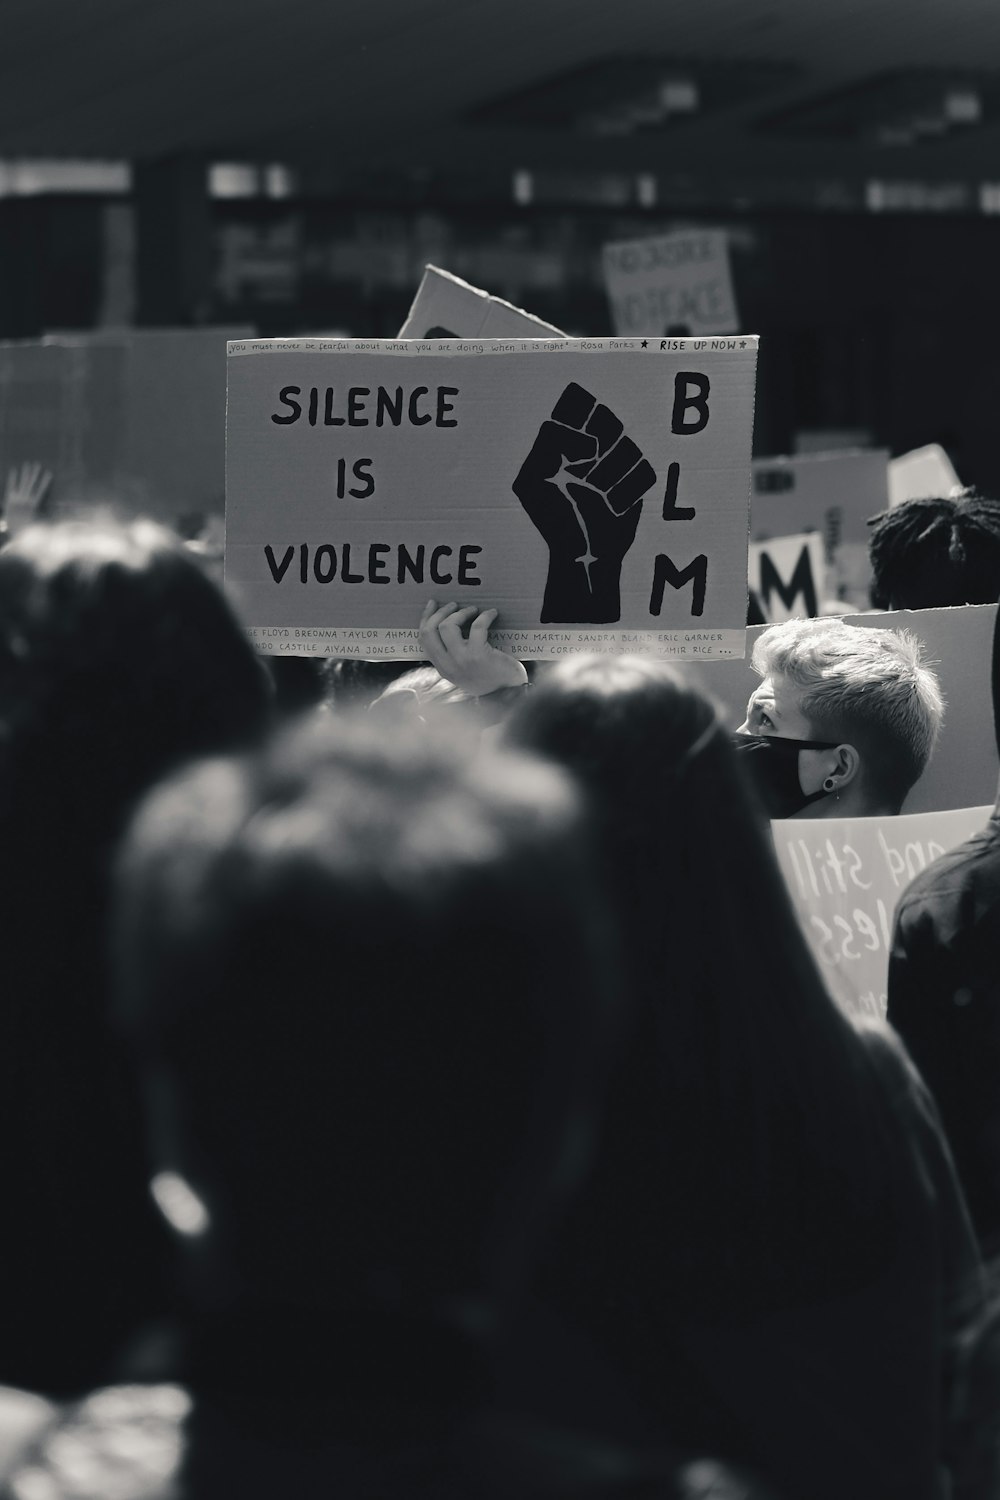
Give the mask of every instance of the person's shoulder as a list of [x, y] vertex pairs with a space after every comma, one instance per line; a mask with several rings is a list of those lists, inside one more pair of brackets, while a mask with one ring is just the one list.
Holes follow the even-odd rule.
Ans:
[[992, 818], [984, 830], [938, 856], [912, 879], [900, 895], [896, 911], [897, 920], [909, 918], [914, 919], [924, 913], [956, 905], [985, 890], [1000, 899], [1000, 822]]
[[866, 1016], [855, 1019], [853, 1024], [861, 1045], [874, 1069], [884, 1083], [891, 1085], [904, 1094], [916, 1092], [919, 1096], [926, 1092], [925, 1086], [902, 1041], [888, 1023]]
[[947, 1151], [943, 1129], [933, 1096], [900, 1037], [889, 1023], [867, 1017], [856, 1021], [855, 1026], [884, 1094], [904, 1128], [911, 1145], [920, 1151], [931, 1144], [936, 1154], [939, 1150]]
[[885, 1097], [898, 1127], [896, 1134], [916, 1172], [907, 1175], [910, 1182], [920, 1184], [920, 1195], [946, 1227], [950, 1257], [963, 1284], [963, 1294], [974, 1300], [982, 1295], [982, 1264], [936, 1101], [902, 1041], [888, 1023], [865, 1020], [855, 1023], [869, 1057], [880, 1078]]

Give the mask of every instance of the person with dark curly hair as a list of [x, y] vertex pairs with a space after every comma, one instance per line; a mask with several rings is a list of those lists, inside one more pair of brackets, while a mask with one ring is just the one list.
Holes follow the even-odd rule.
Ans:
[[916, 609], [995, 603], [1000, 593], [1000, 501], [967, 489], [954, 496], [911, 499], [870, 519], [869, 553], [873, 575], [871, 596], [874, 607], [887, 610]]

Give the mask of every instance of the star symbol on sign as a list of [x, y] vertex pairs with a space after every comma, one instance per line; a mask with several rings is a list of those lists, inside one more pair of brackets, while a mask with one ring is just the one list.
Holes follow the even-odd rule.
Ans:
[[580, 477], [573, 474], [563, 457], [560, 464], [560, 469], [552, 478], [552, 482], [560, 491], [572, 507], [573, 514], [585, 542], [585, 549], [582, 555], [576, 559], [584, 566], [587, 582], [588, 591], [592, 592], [591, 568], [598, 558], [592, 553], [590, 533], [576, 498], [570, 493], [569, 484], [571, 480], [578, 485], [582, 482]]
[[745, 349], [747, 346], [747, 341], [741, 339], [740, 344], [741, 349]]
[[576, 502], [568, 487], [570, 481], [578, 485], [583, 482], [580, 477], [574, 474], [567, 464], [565, 457], [562, 457], [558, 472], [552, 476], [552, 483], [559, 489], [562, 494], [575, 508]]
[[648, 347], [648, 340], [644, 339], [641, 342], [641, 347], [644, 349]]

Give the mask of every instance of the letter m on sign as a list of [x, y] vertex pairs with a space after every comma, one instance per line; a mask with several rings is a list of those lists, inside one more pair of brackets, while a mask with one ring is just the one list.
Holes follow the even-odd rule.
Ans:
[[765, 622], [773, 622], [797, 616], [815, 616], [818, 612], [819, 601], [817, 580], [821, 577], [822, 561], [822, 538], [810, 535], [778, 538], [766, 543], [750, 544], [750, 578], [760, 615]]

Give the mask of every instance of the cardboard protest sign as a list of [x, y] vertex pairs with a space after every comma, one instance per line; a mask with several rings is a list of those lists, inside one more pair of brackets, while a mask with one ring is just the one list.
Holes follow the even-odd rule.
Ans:
[[221, 514], [224, 508], [225, 450], [226, 351], [228, 339], [248, 335], [248, 330], [235, 328], [119, 330], [49, 336], [42, 345], [47, 357], [64, 360], [72, 370], [83, 364], [87, 373], [77, 379], [78, 399], [85, 411], [85, 430], [109, 433], [98, 463], [92, 447], [88, 453], [81, 482], [68, 486], [68, 474], [61, 463], [54, 466], [56, 491], [59, 502], [108, 493], [121, 508], [171, 521], [184, 514]]
[[52, 346], [32, 342], [0, 344], [0, 475], [21, 464], [39, 462], [55, 476], [46, 508], [100, 499], [110, 494], [120, 445], [121, 362], [115, 351], [82, 344], [74, 347]]
[[889, 505], [893, 508], [911, 499], [946, 497], [954, 490], [961, 488], [961, 483], [945, 450], [938, 444], [930, 444], [900, 456], [889, 463]]
[[625, 336], [694, 335], [735, 332], [739, 325], [729, 261], [726, 231], [694, 229], [660, 236], [604, 245], [603, 268], [615, 333]]
[[225, 452], [224, 445], [226, 350], [229, 339], [247, 335], [237, 330], [219, 328], [182, 330], [136, 330], [125, 343], [126, 380], [120, 473], [142, 505], [168, 518], [190, 510], [220, 515], [224, 510], [225, 482]]
[[26, 462], [39, 462], [55, 475], [47, 506], [56, 514], [96, 503], [113, 503], [119, 511], [154, 515], [168, 521], [190, 513], [222, 514], [224, 508], [226, 341], [238, 329], [146, 330], [51, 336], [41, 342], [0, 344], [0, 473]]
[[889, 954], [895, 908], [905, 886], [933, 860], [982, 829], [993, 811], [991, 806], [890, 817], [820, 820], [790, 819], [771, 823], [775, 850], [795, 909], [821, 972], [835, 998], [854, 1014], [885, 1015]]
[[749, 544], [749, 590], [752, 616], [770, 623], [798, 616], [817, 616], [822, 602], [823, 544], [818, 533], [807, 533], [795, 536], [777, 537], [769, 541]]
[[871, 429], [866, 427], [823, 426], [819, 427], [797, 427], [793, 433], [792, 450], [796, 456], [828, 456], [833, 453], [857, 452], [871, 449], [874, 445], [874, 438]]
[[664, 657], [699, 659], [741, 655], [744, 649], [750, 456], [757, 340], [748, 336], [725, 340], [330, 341], [313, 339], [240, 341], [230, 344], [227, 434], [227, 575], [257, 646], [272, 653], [404, 658], [420, 655], [415, 628], [428, 597], [500, 608], [495, 644], [520, 656], [553, 657], [575, 651], [641, 651]]
[[[992, 647], [997, 605], [876, 613], [843, 616], [847, 625], [881, 629], [906, 630], [918, 638], [937, 676], [947, 706], [941, 733], [929, 764], [905, 800], [904, 813], [911, 813], [973, 807], [994, 800], [1000, 773], [992, 710]], [[746, 659], [715, 663], [704, 675], [696, 665], [684, 667], [685, 672], [712, 693], [728, 727], [735, 729], [743, 722], [749, 697], [761, 682], [751, 665], [752, 648], [766, 625], [748, 628]]]
[[448, 337], [467, 338], [542, 338], [565, 337], [559, 329], [433, 265], [427, 265], [418, 291], [399, 334], [399, 338], [436, 339]]
[[886, 509], [888, 502], [888, 454], [884, 449], [754, 459], [751, 507], [751, 542], [757, 542], [813, 530], [821, 535], [823, 550], [823, 573], [815, 578], [822, 600], [842, 600], [844, 608], [867, 609], [870, 604], [871, 571], [868, 548], [868, 518]]

